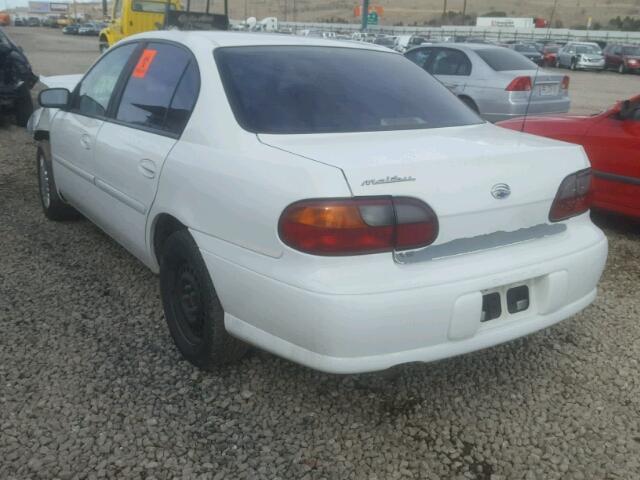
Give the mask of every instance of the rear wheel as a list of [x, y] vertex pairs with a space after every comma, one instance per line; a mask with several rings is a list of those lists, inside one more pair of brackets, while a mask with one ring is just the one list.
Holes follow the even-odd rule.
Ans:
[[571, 62], [570, 69], [574, 71], [577, 70], [577, 65], [576, 60], [572, 60]]
[[179, 230], [168, 237], [162, 248], [160, 263], [160, 288], [166, 320], [171, 334], [178, 349], [187, 360], [199, 368], [210, 369], [216, 366], [238, 360], [243, 357], [248, 348], [246, 344], [228, 334], [224, 326], [224, 310], [218, 298], [210, 276], [199, 249], [187, 230]]
[[626, 68], [623, 62], [619, 65], [618, 72], [618, 73], [623, 74], [627, 73], [626, 72]]
[[478, 107], [474, 101], [470, 98], [465, 96], [460, 96], [459, 98], [471, 109], [477, 113], [479, 113], [479, 111]]
[[99, 46], [99, 51], [101, 54], [105, 52], [109, 47], [108, 42], [104, 39], [100, 39]]
[[560, 60], [558, 58], [555, 62], [555, 67], [557, 68], [561, 68]]

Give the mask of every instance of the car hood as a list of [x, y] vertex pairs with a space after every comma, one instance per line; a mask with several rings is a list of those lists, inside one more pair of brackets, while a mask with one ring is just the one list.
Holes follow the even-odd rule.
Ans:
[[577, 56], [583, 58], [581, 59], [594, 60], [600, 60], [604, 58], [603, 55], [599, 54], [578, 54]]

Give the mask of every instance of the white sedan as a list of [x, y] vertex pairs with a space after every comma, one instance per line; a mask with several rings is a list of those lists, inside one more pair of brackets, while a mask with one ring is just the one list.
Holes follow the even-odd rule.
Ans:
[[242, 357], [249, 343], [301, 364], [329, 372], [361, 372], [383, 369], [406, 362], [437, 360], [491, 346], [540, 330], [579, 312], [593, 301], [607, 255], [607, 239], [589, 218], [590, 165], [581, 147], [506, 130], [484, 122], [435, 79], [401, 55], [376, 45], [263, 34], [170, 31], [150, 32], [128, 38], [107, 51], [83, 77], [58, 79], [69, 87], [44, 90], [39, 97], [43, 108], [31, 119], [31, 129], [39, 144], [37, 159], [40, 193], [45, 215], [52, 220], [70, 219], [82, 213], [158, 274], [166, 319], [178, 349], [192, 363], [204, 369]]

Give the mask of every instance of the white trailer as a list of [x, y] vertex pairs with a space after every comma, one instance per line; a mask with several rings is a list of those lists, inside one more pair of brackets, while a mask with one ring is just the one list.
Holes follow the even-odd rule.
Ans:
[[498, 17], [477, 17], [477, 21], [476, 26], [481, 27], [513, 28], [524, 29], [535, 28], [534, 18]]

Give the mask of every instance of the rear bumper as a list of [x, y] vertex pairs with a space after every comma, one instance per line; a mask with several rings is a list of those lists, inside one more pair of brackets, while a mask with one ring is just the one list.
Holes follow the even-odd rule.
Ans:
[[582, 70], [602, 70], [605, 68], [605, 64], [604, 60], [601, 62], [596, 63], [588, 62], [577, 62], [576, 64], [576, 68]]
[[[225, 310], [225, 326], [230, 333], [250, 343], [288, 359], [319, 370], [336, 373], [351, 373], [378, 370], [409, 362], [426, 362], [462, 354], [508, 341], [547, 327], [580, 311], [595, 298], [596, 286], [606, 262], [607, 242], [603, 234], [588, 221], [573, 231], [539, 241], [412, 265], [397, 265], [387, 256], [374, 256], [372, 263], [384, 261], [388, 272], [383, 276], [378, 268], [351, 270], [347, 266], [336, 276], [333, 291], [322, 291], [313, 280], [315, 268], [295, 267], [296, 278], [274, 278], [278, 268], [259, 272], [249, 264], [241, 265], [213, 252], [216, 242], [194, 233]], [[530, 288], [531, 306], [522, 313], [509, 314], [504, 307], [502, 317], [481, 323], [482, 292], [526, 283]], [[380, 290], [380, 284], [394, 283], [393, 276], [405, 276], [412, 288]], [[370, 288], [353, 294], [352, 281]], [[287, 262], [282, 258], [271, 262]]]
[[527, 115], [537, 115], [567, 113], [570, 108], [570, 96], [555, 97], [550, 99], [538, 97], [533, 98], [530, 103], [528, 95], [524, 91], [525, 95], [511, 96], [505, 95], [504, 101], [499, 103], [494, 101], [489, 109], [485, 111], [481, 110], [481, 115], [487, 120], [494, 123], [500, 121]]

